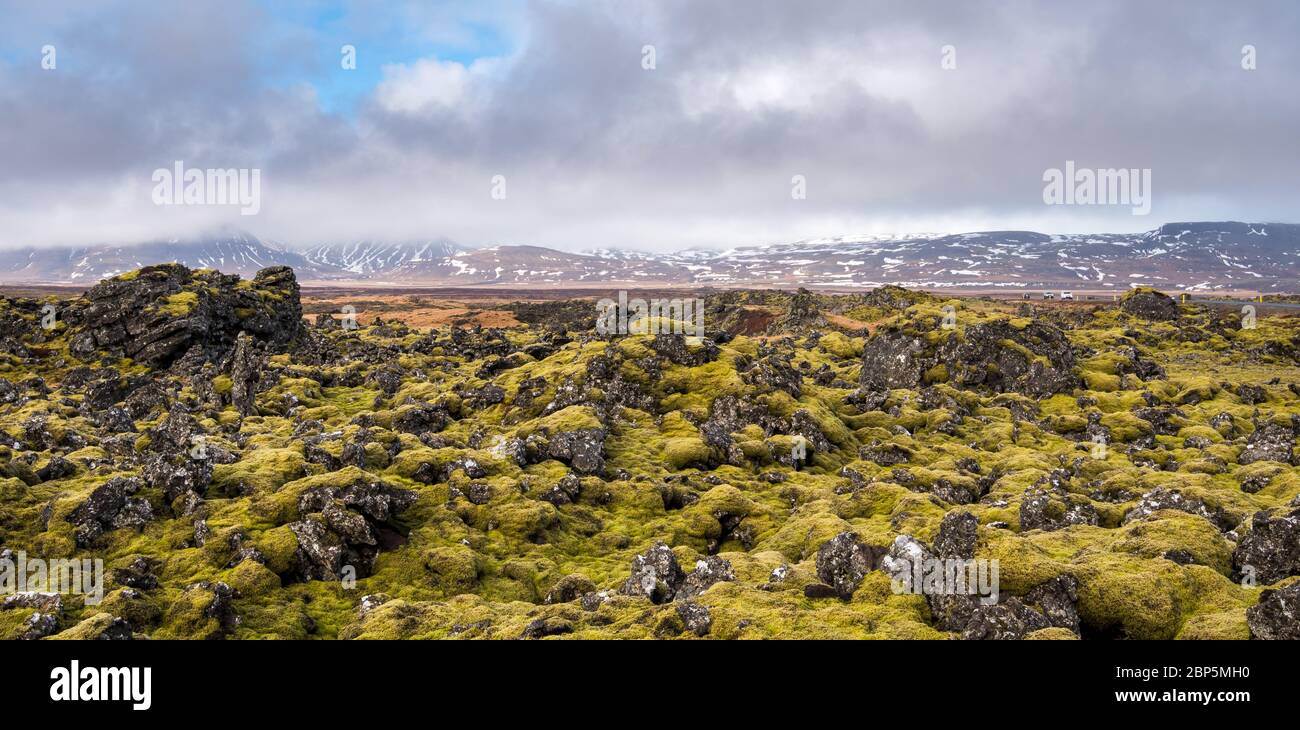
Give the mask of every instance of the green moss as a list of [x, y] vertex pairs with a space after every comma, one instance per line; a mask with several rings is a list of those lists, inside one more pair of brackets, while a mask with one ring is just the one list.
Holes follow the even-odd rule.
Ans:
[[1152, 558], [1160, 558], [1172, 552], [1181, 552], [1189, 554], [1197, 564], [1207, 566], [1226, 576], [1231, 574], [1231, 556], [1233, 547], [1216, 527], [1203, 518], [1180, 511], [1168, 510], [1154, 513], [1151, 519], [1135, 522], [1119, 530], [1118, 538], [1112, 545], [1111, 550]]
[[[138, 493], [155, 512], [144, 528], [110, 530], [90, 549], [78, 548], [69, 515], [109, 478], [136, 474], [93, 422], [80, 412], [81, 391], [60, 391], [67, 333], [54, 333], [45, 364], [0, 355], [0, 376], [17, 383], [39, 373], [55, 391], [0, 411], [0, 429], [25, 444], [28, 418], [43, 416], [56, 448], [0, 449], [0, 541], [40, 556], [101, 555], [117, 568], [144, 554], [155, 560], [160, 587], [138, 595], [115, 589], [98, 608], [65, 600], [64, 634], [89, 636], [111, 614], [156, 638], [198, 638], [222, 633], [207, 614], [212, 594], [191, 584], [222, 581], [237, 589], [235, 638], [519, 638], [535, 620], [569, 638], [696, 638], [684, 630], [675, 608], [612, 593], [596, 610], [541, 602], [564, 576], [583, 575], [597, 591], [614, 591], [628, 578], [632, 559], [657, 540], [668, 542], [685, 570], [712, 553], [731, 561], [736, 577], [696, 597], [714, 617], [709, 638], [943, 638], [921, 597], [895, 595], [883, 573], [869, 573], [850, 601], [806, 598], [820, 546], [840, 532], [853, 531], [867, 544], [885, 546], [901, 533], [932, 543], [945, 513], [969, 510], [980, 522], [977, 556], [999, 559], [1002, 594], [1015, 597], [1058, 575], [1078, 578], [1084, 637], [1245, 638], [1245, 611], [1259, 593], [1230, 581], [1232, 545], [1219, 529], [1194, 514], [1167, 510], [1124, 524], [1138, 497], [1162, 486], [1244, 520], [1259, 509], [1279, 509], [1300, 495], [1300, 475], [1280, 462], [1236, 463], [1256, 422], [1288, 423], [1300, 410], [1300, 397], [1285, 384], [1300, 381], [1292, 353], [1300, 318], [1263, 317], [1257, 330], [1220, 332], [1195, 308], [1185, 308], [1179, 323], [1142, 325], [1108, 305], [1062, 329], [1079, 356], [1080, 388], [1043, 399], [962, 389], [950, 368], [930, 368], [917, 389], [896, 389], [871, 409], [835, 380], [857, 382], [863, 338], [836, 316], [821, 337], [739, 336], [720, 346], [717, 358], [691, 368], [660, 358], [647, 337], [576, 341], [508, 355], [508, 367], [488, 375], [483, 360], [450, 346], [446, 330], [389, 337], [377, 331], [317, 332], [348, 359], [335, 365], [308, 364], [289, 351], [272, 354], [257, 417], [199, 402], [190, 383], [125, 362], [108, 365], [176, 387], [214, 444], [234, 454], [235, 463], [218, 465], [199, 511], [185, 515], [150, 486]], [[290, 528], [306, 490], [378, 479], [415, 492], [417, 501], [383, 528], [383, 547], [370, 574], [353, 584], [296, 579], [298, 542]], [[916, 334], [930, 346], [965, 337], [972, 324], [1001, 320], [1028, 326], [1007, 302], [903, 296], [903, 311], [871, 297], [813, 297], [825, 311]], [[1019, 520], [1024, 491], [1059, 479], [1064, 500], [1093, 506], [1101, 524], [1025, 531]], [[567, 502], [548, 492], [572, 471], [547, 453], [556, 434], [585, 429], [604, 430], [604, 471], [581, 477]], [[800, 396], [746, 384], [747, 366], [768, 352], [787, 353], [803, 375]], [[722, 395], [735, 395], [755, 413], [731, 435], [734, 449], [705, 447], [701, 427]], [[437, 403], [451, 416], [444, 430], [424, 436], [392, 432], [394, 416], [418, 403]], [[337, 470], [306, 460], [300, 423], [313, 420], [313, 446], [335, 460], [366, 429], [364, 459]], [[1129, 450], [1153, 428], [1133, 413], [1153, 397], [1182, 410], [1149, 449]], [[789, 295], [767, 292], [730, 292], [727, 306], [780, 317]], [[813, 428], [828, 441], [796, 469], [781, 462]], [[1105, 459], [1093, 458], [1085, 427], [1095, 412], [1112, 435]], [[1129, 372], [1134, 343], [1169, 376], [1141, 382]], [[44, 482], [36, 474], [57, 453], [74, 462], [76, 473]], [[904, 464], [877, 464], [858, 451], [884, 443], [906, 456]], [[486, 406], [466, 397], [491, 382], [504, 390], [504, 402]], [[519, 327], [504, 336], [516, 348], [540, 343], [537, 327]], [[381, 367], [405, 371], [395, 393], [383, 392], [374, 376]], [[933, 494], [938, 489], [968, 489], [979, 501], [956, 506]], [[1236, 391], [1240, 384], [1262, 384], [1267, 397], [1257, 408]], [[955, 333], [938, 327], [945, 303], [961, 309]], [[20, 626], [23, 611], [0, 611], [0, 637]], [[153, 422], [140, 422], [134, 449], [147, 454]], [[392, 599], [362, 615], [360, 597], [376, 593]], [[577, 404], [543, 417], [561, 390]], [[255, 548], [266, 561], [236, 560], [236, 545]], [[202, 298], [212, 275], [197, 275], [189, 290]], [[1032, 639], [1070, 639], [1069, 631], [1036, 631]], [[1011, 356], [1040, 361], [1031, 351], [1003, 342]], [[220, 395], [231, 392], [230, 377], [219, 374], [212, 383]], [[239, 289], [268, 305], [259, 288], [246, 281]], [[202, 547], [195, 541], [198, 518], [209, 531]], [[623, 383], [616, 391], [602, 375], [614, 371]], [[372, 346], [393, 348], [375, 363]], [[768, 581], [779, 566], [785, 580]]]
[[116, 617], [104, 612], [98, 612], [66, 630], [49, 637], [50, 640], [71, 640], [80, 641], [96, 639], [110, 627]]
[[710, 456], [710, 450], [699, 438], [674, 438], [666, 441], [663, 450], [663, 459], [670, 469], [679, 470], [690, 465], [701, 465], [707, 462]]
[[300, 447], [288, 448], [265, 448], [248, 451], [235, 464], [219, 464], [214, 466], [212, 484], [223, 495], [252, 494], [264, 494], [274, 492], [288, 482], [305, 476], [305, 462]]
[[182, 317], [187, 315], [197, 307], [199, 299], [197, 293], [192, 291], [185, 291], [166, 297], [158, 308], [160, 312], [175, 317]]
[[1080, 638], [1067, 628], [1052, 627], [1034, 631], [1025, 636], [1025, 640], [1076, 640]]

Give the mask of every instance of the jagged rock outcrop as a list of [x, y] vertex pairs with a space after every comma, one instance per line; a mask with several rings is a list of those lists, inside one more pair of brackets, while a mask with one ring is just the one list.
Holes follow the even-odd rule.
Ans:
[[194, 271], [178, 264], [160, 264], [98, 283], [70, 306], [65, 316], [71, 331], [70, 352], [89, 361], [102, 352], [114, 358], [127, 357], [151, 367], [165, 368], [197, 346], [208, 360], [218, 360], [233, 348], [241, 331], [282, 349], [298, 337], [303, 329], [298, 285], [292, 269], [281, 266], [261, 270], [251, 282], [213, 271]]
[[1013, 392], [1035, 397], [1071, 392], [1078, 384], [1074, 349], [1063, 332], [1054, 326], [1035, 321], [1021, 328], [1005, 319], [967, 326], [960, 334], [954, 332], [935, 343], [927, 333], [907, 328], [879, 331], [864, 347], [860, 384], [867, 391], [901, 388], [917, 389], [930, 378], [956, 387], [1000, 393]]
[[803, 334], [810, 331], [828, 327], [829, 323], [818, 306], [817, 296], [801, 287], [791, 298], [786, 310], [769, 324], [767, 330], [770, 334], [783, 335]]
[[360, 479], [345, 487], [319, 487], [308, 490], [299, 498], [298, 508], [304, 519], [289, 525], [297, 540], [297, 572], [307, 580], [338, 580], [342, 578], [364, 578], [370, 574], [377, 556], [383, 546], [383, 532], [392, 530], [391, 520], [412, 505], [418, 497], [414, 492], [398, 488], [377, 480]]
[[256, 414], [255, 398], [258, 384], [265, 366], [264, 357], [255, 340], [248, 332], [240, 332], [237, 337], [235, 346], [230, 358], [231, 398], [232, 403], [241, 416], [245, 417]]
[[554, 458], [567, 464], [575, 471], [581, 474], [599, 474], [605, 466], [604, 443], [607, 431], [603, 428], [583, 428], [569, 431], [558, 431], [547, 436], [533, 435], [528, 438], [526, 445], [530, 454], [538, 454], [538, 458]]
[[94, 490], [86, 500], [68, 515], [68, 521], [76, 527], [76, 542], [79, 547], [92, 547], [105, 532], [123, 528], [141, 528], [153, 518], [153, 510], [148, 500], [134, 496], [143, 486], [142, 480], [134, 477], [115, 477]]
[[634, 556], [630, 575], [618, 590], [619, 594], [649, 598], [654, 604], [661, 604], [676, 600], [682, 602], [695, 598], [717, 583], [737, 579], [729, 561], [716, 556], [697, 561], [694, 572], [687, 574], [681, 568], [671, 547], [658, 540], [648, 550]]

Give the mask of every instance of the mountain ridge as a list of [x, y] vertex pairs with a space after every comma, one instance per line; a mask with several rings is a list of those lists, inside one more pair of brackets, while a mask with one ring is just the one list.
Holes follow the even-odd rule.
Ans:
[[888, 284], [926, 288], [1032, 290], [1042, 288], [1121, 290], [1144, 284], [1170, 289], [1284, 292], [1300, 289], [1300, 224], [1201, 221], [1167, 223], [1144, 233], [1051, 234], [1014, 230], [940, 234], [842, 236], [710, 250], [696, 249], [662, 253], [605, 248], [573, 252], [532, 245], [501, 245], [470, 249], [443, 237], [395, 242], [367, 240], [320, 244], [296, 250], [237, 231], [196, 238], [132, 244], [0, 251], [0, 282], [74, 284], [93, 282], [146, 264], [171, 262], [251, 276], [265, 266], [290, 265], [304, 282], [444, 286], [572, 286], [603, 285], [816, 287], [826, 289], [863, 289]]

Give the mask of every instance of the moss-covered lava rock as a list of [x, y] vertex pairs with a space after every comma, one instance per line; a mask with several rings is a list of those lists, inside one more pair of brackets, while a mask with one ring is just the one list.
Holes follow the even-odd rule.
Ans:
[[[0, 301], [0, 559], [104, 561], [103, 600], [77, 593], [0, 595], [0, 638], [908, 638], [1293, 638], [1300, 551], [1300, 482], [1295, 451], [1300, 418], [1300, 318], [1263, 313], [1247, 328], [1218, 312], [1139, 289], [1118, 303], [1027, 304], [941, 296], [888, 287], [858, 296], [740, 290], [707, 295], [705, 337], [597, 335], [590, 301], [499, 305], [519, 317], [511, 327], [408, 327], [399, 308], [359, 325], [328, 316], [336, 298], [312, 305], [315, 325], [304, 325], [302, 296], [289, 269], [268, 269], [252, 280], [165, 264], [118, 276], [70, 299]], [[962, 591], [925, 570], [930, 564], [972, 571]]]

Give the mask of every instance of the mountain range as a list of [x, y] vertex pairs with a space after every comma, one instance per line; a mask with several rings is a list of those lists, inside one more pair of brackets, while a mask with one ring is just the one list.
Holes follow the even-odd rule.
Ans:
[[0, 250], [0, 282], [44, 284], [91, 283], [143, 265], [171, 261], [248, 276], [269, 265], [291, 265], [302, 282], [424, 286], [523, 286], [570, 287], [620, 285], [809, 287], [853, 290], [888, 284], [937, 289], [1039, 289], [1120, 290], [1143, 283], [1166, 289], [1290, 292], [1300, 289], [1300, 225], [1275, 223], [1195, 222], [1166, 224], [1145, 233], [1055, 235], [1023, 231], [835, 237], [716, 250], [696, 249], [661, 254], [607, 248], [578, 253], [527, 245], [466, 248], [444, 238], [402, 242], [361, 240], [295, 249], [242, 232], [137, 244]]

